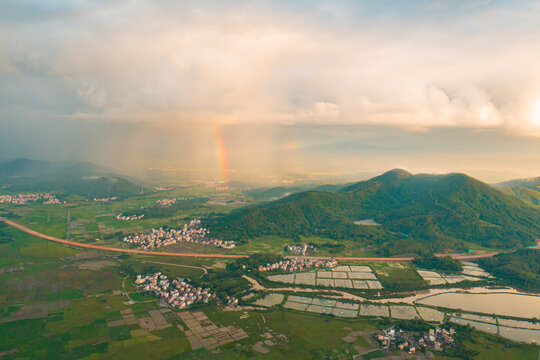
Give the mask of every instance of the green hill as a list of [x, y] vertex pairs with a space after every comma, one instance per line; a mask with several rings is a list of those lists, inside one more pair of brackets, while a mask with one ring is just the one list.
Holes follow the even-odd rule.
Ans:
[[[339, 239], [347, 238], [368, 243], [389, 241], [383, 247], [386, 254], [416, 252], [420, 249], [439, 251], [451, 248], [465, 248], [465, 241], [489, 247], [511, 248], [534, 244], [534, 238], [540, 236], [540, 210], [501, 192], [484, 183], [463, 174], [433, 175], [412, 175], [402, 170], [393, 170], [380, 176], [344, 187], [336, 193], [321, 191], [310, 191], [294, 194], [273, 202], [254, 207], [242, 209], [225, 216], [206, 220], [213, 232], [225, 237], [247, 241], [252, 238], [268, 234], [290, 237], [301, 235], [316, 235]], [[367, 218], [376, 220], [382, 227], [356, 226], [353, 221]]]
[[76, 195], [89, 198], [98, 197], [117, 196], [122, 197], [140, 194], [142, 189], [147, 193], [148, 189], [114, 173], [113, 171], [89, 162], [63, 161], [44, 161], [19, 158], [15, 160], [6, 162], [0, 162], [0, 184], [5, 184], [10, 192], [52, 192], [59, 195]]

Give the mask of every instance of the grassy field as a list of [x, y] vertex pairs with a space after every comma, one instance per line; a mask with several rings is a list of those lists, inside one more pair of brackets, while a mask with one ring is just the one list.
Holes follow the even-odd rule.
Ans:
[[241, 245], [236, 248], [234, 252], [243, 253], [251, 253], [260, 252], [285, 255], [292, 255], [283, 249], [288, 245], [310, 243], [314, 244], [317, 249], [316, 256], [359, 256], [376, 256], [375, 253], [367, 248], [361, 243], [350, 240], [342, 240], [338, 241], [332, 239], [314, 236], [307, 237], [301, 236], [299, 242], [292, 239], [272, 235], [268, 235], [252, 239], [250, 242]]
[[416, 271], [413, 266], [407, 263], [371, 263], [370, 265], [383, 286], [386, 290], [397, 291], [403, 291], [426, 288], [427, 284]]

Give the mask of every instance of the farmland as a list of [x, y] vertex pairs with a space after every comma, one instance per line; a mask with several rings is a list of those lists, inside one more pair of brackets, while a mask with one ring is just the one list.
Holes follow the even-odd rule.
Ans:
[[[389, 263], [343, 262], [337, 268], [287, 274], [267, 274], [270, 281], [273, 276], [291, 280], [288, 285], [301, 286], [300, 293], [293, 296], [288, 290], [274, 292], [252, 290], [249, 283], [237, 274], [226, 270], [232, 259], [181, 258], [146, 254], [120, 254], [70, 247], [36, 238], [0, 222], [1, 239], [0, 250], [5, 256], [0, 257], [0, 297], [2, 305], [0, 309], [0, 353], [33, 358], [123, 358], [136, 356], [142, 359], [151, 359], [157, 356], [172, 359], [210, 357], [220, 359], [282, 358], [286, 354], [290, 359], [343, 357], [361, 353], [379, 354], [370, 342], [373, 332], [397, 320], [421, 318], [429, 322], [441, 322], [446, 314], [432, 308], [399, 304], [387, 305], [327, 298], [326, 290], [336, 287], [360, 296], [425, 289], [436, 276], [423, 273], [408, 263]], [[232, 208], [218, 201], [210, 204], [204, 202], [195, 207], [177, 207], [165, 217], [151, 217], [130, 221], [115, 220], [113, 215], [120, 212], [134, 212], [142, 207], [152, 207], [158, 198], [193, 196], [194, 190], [181, 189], [162, 194], [133, 197], [107, 203], [85, 202], [58, 205], [4, 206], [0, 213], [12, 217], [15, 221], [49, 235], [94, 245], [125, 247], [119, 238], [126, 234], [163, 226], [177, 227], [193, 218], [213, 212], [226, 213]], [[238, 309], [225, 312], [222, 304], [197, 305], [193, 311], [208, 318], [200, 323], [203, 331], [181, 312], [164, 308], [152, 294], [139, 292], [133, 283], [137, 274], [153, 273], [159, 271], [171, 277], [189, 278], [198, 286], [209, 286], [224, 299], [228, 296], [245, 298]], [[247, 254], [260, 251], [278, 255], [287, 255], [283, 249], [294, 240], [266, 235], [265, 241], [242, 244], [232, 251], [181, 242], [168, 247], [164, 251]], [[370, 250], [346, 240], [338, 243], [330, 238], [301, 237], [300, 242], [318, 245], [317, 255], [374, 255]], [[513, 351], [533, 360], [533, 347], [511, 343]], [[498, 338], [481, 337], [490, 351], [496, 352]], [[466, 269], [470, 273], [479, 271], [472, 262]], [[212, 192], [207, 191], [197, 195], [212, 199]], [[435, 358], [445, 358], [440, 354], [435, 354]]]

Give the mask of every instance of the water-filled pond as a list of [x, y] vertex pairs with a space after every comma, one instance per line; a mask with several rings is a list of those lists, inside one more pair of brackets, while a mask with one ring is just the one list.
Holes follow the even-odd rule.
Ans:
[[465, 311], [493, 314], [515, 317], [527, 318], [540, 317], [540, 296], [510, 293], [466, 293], [455, 292], [451, 293], [443, 293], [431, 296], [418, 300], [417, 303], [434, 306], [456, 309], [461, 309]]

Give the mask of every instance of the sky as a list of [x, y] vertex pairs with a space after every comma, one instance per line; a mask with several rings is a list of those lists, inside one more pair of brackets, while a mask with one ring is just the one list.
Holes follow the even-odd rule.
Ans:
[[45, 1], [21, 0], [0, 2], [0, 158], [83, 159], [122, 169], [174, 168], [203, 170], [225, 182], [237, 174], [248, 174], [252, 177], [273, 175], [285, 181], [291, 176], [324, 174], [357, 177], [399, 167], [415, 172], [465, 172], [488, 182], [540, 175], [540, 3], [536, 1], [443, 0], [427, 1], [117, 1]]

